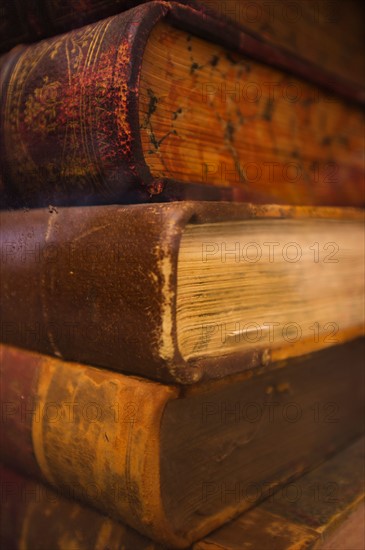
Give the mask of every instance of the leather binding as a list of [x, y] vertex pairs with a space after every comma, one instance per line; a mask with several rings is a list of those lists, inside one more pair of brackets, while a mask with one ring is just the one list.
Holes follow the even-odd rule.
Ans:
[[[363, 365], [364, 341], [360, 340], [337, 346], [261, 369], [260, 373], [246, 373], [197, 387], [181, 388], [61, 360], [2, 345], [0, 346], [1, 360], [2, 424], [1, 459], [3, 463], [53, 486], [61, 493], [84, 502], [110, 517], [171, 548], [184, 548], [248, 509], [284, 484], [314, 466], [362, 434]], [[244, 414], [240, 421], [231, 415], [238, 403], [240, 407], [256, 405], [266, 411], [257, 422], [248, 422]], [[207, 424], [202, 423], [202, 412], [208, 403]], [[226, 407], [227, 417], [221, 421], [222, 407]], [[240, 487], [239, 499], [233, 488]], [[345, 362], [352, 369], [344, 369]], [[202, 492], [206, 482], [206, 496]], [[269, 454], [262, 449], [271, 448]]]
[[[281, 350], [259, 347], [245, 353], [204, 357], [185, 362], [178, 348], [176, 317], [177, 269], [180, 241], [186, 225], [250, 219], [310, 218], [363, 220], [363, 212], [355, 209], [269, 206], [236, 203], [187, 201], [163, 204], [84, 207], [6, 211], [1, 214], [1, 285], [2, 292], [1, 341], [63, 358], [136, 374], [167, 382], [190, 384], [204, 379], [217, 378], [268, 363], [295, 351], [297, 345], [291, 344]], [[353, 333], [338, 333], [338, 337], [347, 340], [359, 335], [360, 327], [354, 327]], [[312, 350], [299, 342], [297, 355]], [[163, 332], [163, 319], [170, 319], [169, 329]], [[318, 350], [322, 343], [312, 344]]]
[[[165, 19], [173, 25], [207, 40], [310, 81], [356, 103], [364, 103], [363, 91], [290, 54], [247, 33], [240, 27], [207, 11], [174, 2], [153, 1], [90, 25], [30, 46], [17, 46], [1, 59], [1, 84], [3, 92], [0, 109], [2, 124], [0, 131], [2, 173], [1, 192], [4, 206], [29, 206], [99, 204], [189, 199], [196, 200], [235, 200], [291, 203], [293, 192], [277, 200], [253, 188], [214, 188], [194, 182], [186, 184], [166, 178], [154, 179], [144, 159], [139, 131], [139, 79], [143, 54], [150, 32], [159, 21]], [[363, 197], [360, 191], [362, 175], [348, 165], [346, 181], [328, 185], [323, 197], [313, 182], [309, 182], [312, 198], [297, 196], [296, 203], [359, 206], [363, 204]]]

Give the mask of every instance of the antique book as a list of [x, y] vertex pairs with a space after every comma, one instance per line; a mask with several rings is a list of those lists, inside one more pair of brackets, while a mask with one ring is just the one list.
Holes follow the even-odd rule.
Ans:
[[124, 522], [144, 535], [170, 547], [183, 548], [207, 535], [310, 467], [315, 465], [363, 433], [363, 370], [364, 338], [261, 369], [190, 387], [171, 386], [84, 365], [67, 363], [53, 358], [1, 345], [2, 426], [1, 459], [5, 464], [54, 486], [64, 493], [89, 504], [115, 519]]
[[[263, 502], [193, 545], [190, 550], [250, 550], [264, 549], [287, 550], [306, 550], [317, 548], [363, 550], [364, 543], [364, 439], [362, 438], [327, 460], [323, 464], [273, 493]], [[60, 493], [0, 465], [0, 473], [2, 501], [2, 512], [0, 528], [0, 541], [6, 549], [41, 550], [63, 547], [81, 550], [100, 550], [106, 548], [112, 550], [168, 550], [165, 546], [147, 539], [124, 524], [120, 524], [73, 500], [64, 498]]]
[[[179, 3], [190, 5], [212, 15], [214, 12], [221, 17], [232, 20], [252, 36], [271, 43], [312, 64], [312, 72], [316, 73], [319, 69], [352, 82], [363, 87], [364, 81], [363, 29], [362, 24], [364, 12], [362, 3], [355, 0], [349, 0], [345, 2], [330, 2], [326, 0], [319, 0], [315, 2], [304, 2], [288, 5], [286, 0], [278, 0], [274, 3], [263, 0], [210, 0], [179, 0]], [[14, 45], [58, 34], [88, 24], [131, 8], [148, 0], [64, 0], [60, 2], [56, 0], [1, 0], [1, 31], [0, 51], [4, 51]]]
[[[245, 33], [237, 26], [178, 2], [157, 2], [144, 4], [115, 16], [30, 46], [18, 46], [2, 58], [1, 83], [3, 92], [0, 106], [1, 124], [0, 133], [2, 174], [1, 193], [3, 206], [30, 206], [71, 205], [191, 199], [242, 200], [262, 203], [275, 202], [291, 204], [361, 206], [364, 202], [363, 159], [363, 114], [359, 104], [364, 102], [363, 91], [310, 66]], [[324, 92], [318, 85], [329, 87], [340, 95]]]
[[204, 379], [220, 377], [287, 357], [326, 347], [364, 334], [364, 212], [349, 208], [258, 206], [237, 203], [183, 202], [145, 205], [73, 207], [4, 211], [0, 214], [1, 230], [1, 341], [66, 359], [141, 375], [167, 382], [190, 384]]

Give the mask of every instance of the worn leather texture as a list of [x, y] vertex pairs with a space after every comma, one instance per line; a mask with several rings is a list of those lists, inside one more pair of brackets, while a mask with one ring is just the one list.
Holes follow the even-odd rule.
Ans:
[[[2, 433], [11, 431], [13, 442], [9, 452], [1, 445], [1, 459], [9, 466], [46, 481], [62, 494], [83, 502], [171, 548], [185, 548], [247, 509], [279, 486], [314, 466], [362, 433], [363, 365], [364, 340], [360, 340], [337, 346], [252, 372], [189, 388], [164, 385], [135, 377], [65, 361], [2, 345], [1, 375], [3, 396], [14, 408], [3, 410]], [[33, 387], [14, 388], [12, 378], [16, 367], [18, 375], [32, 376], [36, 382]], [[248, 422], [244, 412], [245, 406], [256, 404], [262, 414], [257, 422]], [[231, 486], [248, 487], [253, 484], [262, 490], [237, 495]], [[202, 484], [206, 480], [216, 488], [206, 499], [202, 498]], [[24, 414], [30, 428], [30, 437], [23, 431]], [[218, 488], [221, 482], [227, 494], [223, 499]], [[191, 484], [196, 484], [195, 497], [191, 499]], [[202, 422], [202, 413], [207, 410], [206, 422]], [[22, 465], [14, 459], [22, 454]], [[40, 471], [34, 470], [34, 456]], [[347, 360], [352, 369], [343, 369]]]
[[[363, 102], [362, 91], [349, 85], [304, 61], [245, 32], [237, 25], [188, 5], [171, 2], [156, 1], [143, 4], [125, 12], [27, 47], [19, 45], [1, 59], [1, 85], [3, 90], [0, 107], [1, 125], [1, 192], [3, 206], [27, 206], [101, 204], [190, 199], [213, 200], [240, 200], [270, 203], [270, 197], [264, 197], [252, 190], [237, 188], [213, 188], [208, 185], [186, 184], [166, 178], [154, 179], [143, 156], [139, 126], [139, 78], [144, 50], [151, 30], [164, 17], [173, 25], [208, 40], [328, 88], [355, 102]], [[355, 169], [344, 185], [336, 185], [331, 199], [316, 192], [313, 185], [313, 204], [329, 204], [358, 206], [363, 203], [360, 176]], [[289, 196], [280, 202], [291, 203]]]
[[[362, 212], [355, 209], [268, 206], [223, 202], [204, 202], [184, 201], [164, 204], [37, 209], [1, 212], [1, 290], [2, 300], [1, 323], [1, 341], [63, 358], [145, 376], [164, 381], [190, 384], [205, 378], [218, 378], [271, 361], [271, 349], [259, 348], [245, 355], [238, 354], [216, 357], [204, 357], [186, 362], [181, 355], [178, 346], [176, 319], [177, 267], [180, 242], [185, 226], [189, 223], [209, 223], [249, 219], [293, 217], [336, 219], [362, 219]], [[163, 328], [164, 319], [171, 319], [167, 330]]]

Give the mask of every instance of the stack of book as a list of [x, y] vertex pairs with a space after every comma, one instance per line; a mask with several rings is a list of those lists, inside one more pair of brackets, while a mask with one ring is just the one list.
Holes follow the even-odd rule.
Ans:
[[[238, 13], [224, 13], [219, 2], [118, 1], [84, 2], [80, 10], [68, 3], [5, 4], [7, 20], [22, 22], [6, 32], [1, 61], [1, 183], [4, 208], [1, 215], [1, 383], [2, 538], [6, 548], [50, 549], [171, 548], [306, 548], [317, 543], [333, 517], [345, 516], [363, 497], [356, 482], [363, 455], [363, 431], [364, 281], [363, 90], [357, 69], [362, 64], [358, 26], [360, 5], [354, 4], [332, 34], [305, 50], [301, 37], [296, 48], [279, 19], [267, 33], [255, 23], [247, 31]], [[306, 493], [321, 478], [326, 488], [342, 479], [341, 508], [315, 512], [300, 494], [294, 515], [290, 515], [285, 496], [270, 502], [282, 487], [304, 474], [299, 490]], [[295, 33], [311, 34], [307, 3], [301, 4], [305, 16], [296, 18]], [[351, 47], [338, 58], [337, 37], [353, 28]]]

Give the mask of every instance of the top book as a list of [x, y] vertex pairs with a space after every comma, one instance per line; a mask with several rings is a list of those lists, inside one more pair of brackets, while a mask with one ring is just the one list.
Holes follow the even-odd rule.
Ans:
[[252, 202], [314, 205], [363, 206], [363, 122], [359, 105], [363, 100], [362, 90], [297, 57], [246, 33], [234, 22], [176, 2], [149, 2], [115, 16], [30, 46], [18, 46], [2, 58], [1, 83], [3, 91], [0, 109], [1, 129], [2, 197], [6, 206], [83, 205], [184, 199], [239, 200]]
[[[337, 0], [313, 0], [309, 2], [301, 1], [289, 3], [285, 0], [177, 0], [183, 4], [187, 4], [232, 20], [251, 33], [255, 33], [263, 39], [287, 50], [310, 62], [358, 85], [363, 86], [364, 79], [363, 32], [364, 6], [357, 0], [348, 0], [344, 2]], [[71, 30], [132, 8], [150, 0], [65, 0], [61, 2], [57, 0], [1, 0], [1, 32], [0, 51], [3, 52], [20, 43], [30, 42]], [[346, 36], [346, 47], [342, 46]]]

